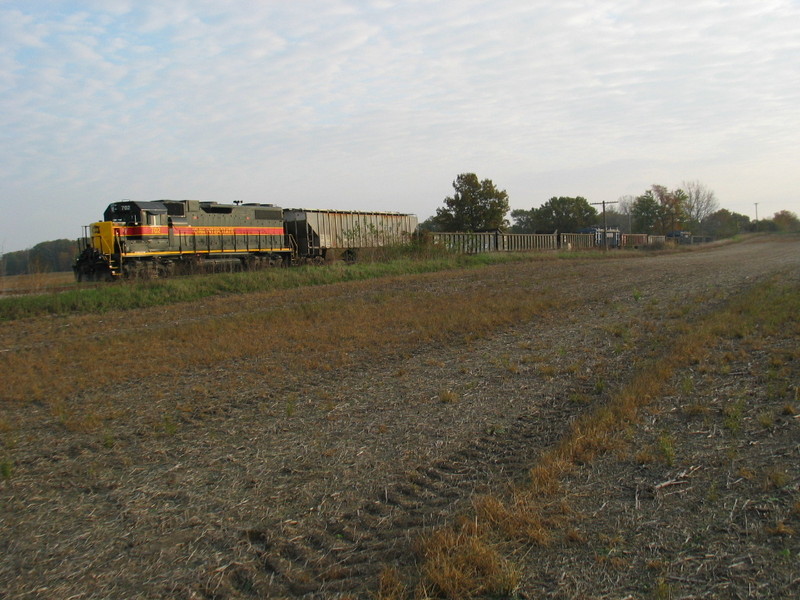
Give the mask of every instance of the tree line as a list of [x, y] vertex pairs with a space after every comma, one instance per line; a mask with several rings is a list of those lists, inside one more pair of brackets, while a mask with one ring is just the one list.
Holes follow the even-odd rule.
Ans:
[[510, 209], [507, 191], [499, 189], [490, 179], [481, 180], [473, 173], [459, 174], [453, 183], [454, 195], [444, 198], [444, 206], [437, 209], [436, 214], [420, 225], [421, 230], [474, 232], [503, 230], [515, 233], [575, 233], [585, 229], [603, 225], [603, 218], [608, 227], [618, 229], [624, 233], [640, 233], [664, 235], [674, 231], [690, 231], [695, 235], [723, 238], [746, 232], [763, 231], [800, 231], [800, 220], [794, 213], [784, 210], [775, 214], [773, 218], [753, 221], [747, 216], [721, 208], [714, 192], [698, 181], [683, 182], [680, 187], [672, 189], [656, 184], [638, 196], [623, 196], [618, 201], [607, 203], [604, 216], [584, 197], [553, 197], [537, 208], [510, 210], [513, 225], [505, 218]]
[[10, 275], [29, 274], [49, 272], [61, 272], [71, 270], [72, 264], [79, 251], [78, 240], [59, 239], [40, 243], [26, 250], [4, 253], [0, 259], [0, 275]]

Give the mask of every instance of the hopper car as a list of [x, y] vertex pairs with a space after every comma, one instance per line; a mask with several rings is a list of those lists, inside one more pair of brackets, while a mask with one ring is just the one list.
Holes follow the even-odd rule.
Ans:
[[160, 277], [202, 270], [236, 269], [295, 264], [301, 262], [321, 263], [343, 258], [353, 258], [358, 250], [407, 242], [418, 225], [415, 215], [397, 213], [286, 209], [271, 204], [239, 203], [228, 204], [190, 200], [160, 200], [147, 202], [123, 201], [110, 204], [104, 213], [103, 220], [85, 227], [80, 252], [73, 266], [77, 281], [115, 280], [124, 277]]

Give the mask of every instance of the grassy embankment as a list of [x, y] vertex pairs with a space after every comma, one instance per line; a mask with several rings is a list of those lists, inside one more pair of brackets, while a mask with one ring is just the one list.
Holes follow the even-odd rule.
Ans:
[[497, 254], [467, 255], [457, 256], [442, 253], [437, 256], [415, 257], [388, 261], [351, 264], [341, 263], [323, 267], [309, 266], [286, 269], [268, 269], [250, 272], [219, 273], [140, 281], [132, 280], [103, 284], [77, 284], [71, 289], [48, 294], [47, 286], [64, 286], [66, 274], [53, 274], [45, 279], [37, 277], [34, 286], [30, 279], [16, 280], [6, 288], [11, 292], [15, 289], [39, 290], [43, 293], [0, 298], [0, 322], [49, 314], [54, 315], [96, 313], [168, 305], [224, 295], [232, 295], [324, 285], [346, 281], [354, 281], [472, 267], [522, 260], [542, 260], [545, 255]]

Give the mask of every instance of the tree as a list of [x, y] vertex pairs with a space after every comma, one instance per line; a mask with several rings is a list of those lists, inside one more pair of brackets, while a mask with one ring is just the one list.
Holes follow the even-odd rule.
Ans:
[[609, 229], [618, 229], [622, 232], [631, 233], [628, 231], [629, 221], [628, 214], [616, 209], [613, 205], [609, 207], [607, 204], [605, 219], [606, 224]]
[[436, 216], [431, 216], [422, 222], [418, 224], [418, 230], [421, 232], [431, 232], [440, 231], [438, 223], [436, 221]]
[[512, 212], [512, 217], [516, 220], [515, 230], [521, 232], [532, 232], [549, 233], [555, 231], [562, 232], [575, 232], [581, 229], [596, 224], [598, 213], [584, 197], [553, 197], [538, 208], [527, 211], [522, 210]]
[[659, 203], [660, 207], [659, 215], [660, 219], [659, 233], [665, 234], [671, 231], [682, 229], [686, 218], [685, 204], [686, 202], [686, 193], [681, 188], [671, 191], [664, 186], [658, 185], [653, 185], [650, 191]]
[[511, 218], [515, 221], [511, 228], [512, 233], [536, 233], [536, 226], [535, 215], [536, 209], [530, 209], [532, 210], [516, 209], [511, 211]]
[[684, 208], [689, 227], [700, 227], [704, 219], [719, 209], [719, 205], [714, 192], [699, 181], [696, 180], [682, 183], [681, 188], [686, 194]]
[[643, 195], [638, 197], [633, 204], [631, 210], [631, 214], [633, 218], [633, 228], [636, 232], [650, 234], [656, 233], [660, 223], [660, 205], [653, 195], [649, 191]]
[[44, 272], [58, 272], [69, 271], [78, 252], [79, 245], [77, 240], [61, 239], [39, 243], [30, 249], [6, 253], [2, 258], [3, 264], [2, 270], [5, 274], [9, 275]]
[[705, 218], [702, 222], [702, 227], [705, 234], [719, 238], [731, 237], [741, 232], [748, 231], [752, 225], [748, 216], [733, 212], [726, 209], [720, 209]]
[[540, 231], [576, 232], [581, 229], [595, 224], [598, 214], [596, 209], [590, 205], [584, 197], [553, 197], [536, 210], [536, 220]]
[[623, 195], [618, 198], [617, 210], [624, 216], [620, 230], [626, 233], [633, 233], [632, 226], [632, 220], [633, 222], [632, 214], [633, 206], [636, 200], [636, 197], [631, 195]]
[[637, 230], [643, 233], [665, 234], [671, 231], [682, 229], [686, 220], [686, 214], [685, 207], [687, 195], [682, 189], [670, 190], [661, 185], [654, 185], [636, 200], [632, 208], [632, 212]]
[[453, 196], [445, 198], [443, 207], [437, 208], [433, 221], [438, 231], [458, 231], [471, 232], [501, 229], [509, 225], [505, 217], [509, 210], [508, 196], [505, 190], [498, 190], [490, 179], [480, 181], [474, 173], [459, 174], [453, 184], [455, 192]]
[[782, 210], [775, 214], [772, 220], [775, 224], [778, 231], [789, 232], [796, 232], [800, 231], [800, 220], [796, 214], [787, 210]]

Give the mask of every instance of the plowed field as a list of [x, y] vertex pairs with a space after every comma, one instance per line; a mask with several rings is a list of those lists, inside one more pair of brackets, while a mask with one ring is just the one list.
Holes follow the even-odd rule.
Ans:
[[[207, 300], [196, 303], [92, 316], [47, 317], [1, 324], [0, 357], [6, 370], [21, 356], [30, 370], [3, 371], [0, 462], [0, 598], [371, 598], [379, 594], [379, 576], [393, 566], [409, 596], [442, 593], [420, 578], [418, 539], [469, 512], [475, 498], [523, 485], [537, 459], [567, 434], [572, 421], [607, 402], [647, 361], [654, 361], [697, 322], [769, 280], [800, 286], [800, 240], [796, 237], [759, 237], [744, 242], [682, 252], [593, 259], [546, 259], [474, 269]], [[779, 333], [754, 333], [714, 341], [707, 357], [675, 374], [663, 396], [649, 399], [647, 413], [628, 432], [628, 446], [577, 467], [562, 484], [560, 527], [547, 544], [526, 543], [504, 546], [520, 575], [510, 598], [800, 598], [800, 453], [800, 358], [796, 328]]]

